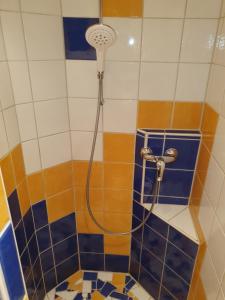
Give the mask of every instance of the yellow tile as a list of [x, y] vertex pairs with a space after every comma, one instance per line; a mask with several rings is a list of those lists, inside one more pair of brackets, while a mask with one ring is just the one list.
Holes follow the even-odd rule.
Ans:
[[127, 214], [113, 213], [106, 212], [103, 216], [104, 223], [104, 227], [111, 231], [120, 232], [129, 231], [131, 228], [131, 221], [132, 217], [131, 214]]
[[12, 158], [15, 174], [16, 183], [17, 185], [23, 181], [25, 177], [25, 171], [23, 155], [21, 145], [18, 145], [12, 152]]
[[[98, 228], [92, 220], [87, 211], [83, 211], [85, 212], [78, 212], [76, 213], [77, 229], [78, 233], [93, 233], [91, 234], [103, 233], [101, 229]], [[98, 222], [102, 225], [103, 225], [103, 213], [101, 212], [94, 212], [94, 215]]]
[[73, 190], [71, 189], [69, 190], [68, 190], [48, 198], [47, 199], [47, 206], [48, 216], [49, 222], [53, 222], [75, 211], [74, 208]]
[[37, 172], [39, 173], [34, 173], [30, 175], [27, 176], [28, 190], [29, 195], [31, 203], [32, 204], [34, 204], [44, 199], [44, 189], [43, 180], [43, 176], [42, 172]]
[[105, 297], [101, 295], [98, 291], [94, 291], [94, 293], [92, 295], [92, 300], [104, 300], [105, 298]]
[[119, 213], [119, 212], [124, 213], [131, 213], [133, 200], [132, 195], [132, 190], [121, 190], [105, 189], [104, 192], [104, 210], [108, 212]]
[[104, 238], [104, 253], [108, 254], [129, 255], [130, 255], [130, 235], [124, 236], [115, 236], [105, 235]]
[[[74, 161], [73, 164], [73, 185], [79, 187], [85, 187], [86, 183], [88, 166], [88, 161]], [[90, 186], [94, 188], [98, 188], [103, 187], [103, 164], [100, 162], [94, 162], [92, 167], [92, 171], [91, 178]]]
[[132, 188], [133, 178], [133, 164], [112, 163], [104, 163], [104, 187], [107, 189], [130, 189]]
[[113, 275], [112, 284], [116, 286], [117, 287], [118, 285], [122, 286], [120, 285], [124, 286], [125, 284], [125, 282], [126, 274], [122, 273], [114, 273]]
[[1, 231], [9, 220], [9, 211], [8, 211], [6, 195], [4, 189], [3, 182], [1, 176], [0, 177], [0, 213], [0, 231]]
[[1, 160], [0, 165], [2, 171], [2, 175], [5, 188], [7, 196], [8, 196], [13, 192], [16, 187], [16, 185], [13, 168], [11, 157], [11, 156], [9, 153], [5, 158]]
[[140, 128], [155, 128], [162, 129], [169, 128], [171, 120], [173, 104], [172, 101], [139, 101], [138, 106], [138, 116], [137, 127]]
[[30, 207], [30, 203], [29, 196], [28, 192], [26, 179], [24, 179], [22, 183], [20, 183], [17, 187], [18, 196], [19, 200], [20, 208], [22, 216], [24, 216]]
[[[104, 208], [104, 204], [103, 191], [102, 189], [95, 189], [91, 188], [90, 191], [90, 198], [91, 208], [96, 212], [102, 212]], [[76, 211], [83, 211], [87, 210], [86, 199], [86, 193], [85, 188], [76, 187], [74, 190], [75, 192], [75, 205]]]
[[135, 140], [134, 135], [130, 134], [109, 133], [104, 133], [104, 161], [111, 162], [125, 162], [129, 163], [134, 162], [134, 144]]
[[172, 128], [179, 129], [199, 129], [200, 127], [203, 104], [199, 102], [176, 102], [175, 104], [173, 121], [172, 126]]
[[103, 0], [103, 16], [112, 17], [142, 17], [143, 5], [143, 0]]
[[199, 281], [195, 296], [195, 299], [198, 300], [196, 299], [203, 300], [207, 300], [207, 298], [203, 283], [202, 282], [200, 277]]
[[71, 283], [75, 284], [79, 279], [83, 278], [83, 273], [80, 269], [80, 271], [78, 271], [74, 274], [69, 277], [67, 281], [70, 283]]
[[73, 283], [69, 283], [68, 288], [69, 289], [75, 291], [82, 292], [83, 288], [83, 283], [83, 282], [76, 285]]
[[45, 191], [47, 196], [51, 196], [55, 194], [63, 191], [72, 187], [72, 164], [71, 162], [67, 162], [44, 170], [43, 172], [44, 186]]

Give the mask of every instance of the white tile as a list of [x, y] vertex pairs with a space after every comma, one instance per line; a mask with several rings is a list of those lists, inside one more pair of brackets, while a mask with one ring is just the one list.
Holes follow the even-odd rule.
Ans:
[[48, 16], [36, 14], [23, 14], [23, 18], [25, 35], [26, 42], [28, 54], [28, 58], [31, 60], [38, 60], [63, 59], [64, 57], [63, 39], [62, 26], [62, 21], [61, 17], [53, 16]]
[[225, 17], [225, 1], [223, 0], [223, 4], [221, 14], [222, 17]]
[[205, 237], [206, 239], [207, 240], [208, 240], [210, 231], [215, 215], [210, 202], [205, 192], [203, 192], [199, 213], [199, 221]]
[[175, 86], [176, 83], [177, 65], [176, 63], [142, 63], [141, 66], [140, 88], [139, 95], [139, 99], [144, 100], [170, 100], [174, 98]]
[[29, 63], [30, 67], [31, 81], [33, 93], [34, 100], [41, 100], [57, 98], [62, 98], [66, 97], [67, 91], [66, 93], [66, 89], [65, 68], [64, 61], [33, 61]]
[[216, 213], [221, 224], [224, 232], [225, 234], [225, 182], [223, 185], [222, 192], [221, 192], [219, 201], [216, 209]]
[[225, 273], [223, 279], [222, 284], [222, 288], [224, 295], [225, 293]]
[[30, 140], [32, 141], [23, 142], [22, 145], [24, 159], [26, 174], [30, 174], [38, 171], [41, 170], [41, 163], [39, 147], [38, 142], [37, 140]]
[[110, 100], [106, 99], [105, 102], [103, 109], [103, 121], [104, 131], [107, 132], [112, 132], [131, 133], [135, 133], [136, 129], [136, 123], [137, 105], [137, 101], [131, 100]]
[[203, 264], [201, 272], [201, 277], [205, 291], [207, 296], [207, 300], [215, 300], [217, 296], [219, 289], [219, 282], [214, 268], [213, 263], [209, 254], [207, 250], [206, 254]]
[[68, 131], [69, 129], [69, 122], [68, 113], [67, 100], [63, 99], [56, 99], [58, 100], [53, 100], [37, 102], [35, 104], [35, 113], [37, 124], [38, 136], [45, 136], [62, 132]]
[[13, 90], [15, 102], [16, 104], [21, 103], [29, 102], [32, 101], [32, 97], [31, 86], [29, 75], [28, 66], [27, 62], [19, 61], [17, 62], [9, 62], [9, 67], [12, 83]]
[[[71, 130], [89, 131], [93, 131], [95, 127], [95, 122], [97, 110], [97, 100], [95, 99], [75, 99], [70, 98], [69, 101], [69, 108], [70, 122], [70, 126]], [[99, 126], [99, 130], [102, 130], [102, 117], [100, 114]]]
[[171, 62], [175, 62], [178, 61], [179, 57], [182, 30], [183, 22], [182, 20], [174, 19], [144, 19], [143, 27], [142, 44], [142, 60], [145, 61]]
[[[93, 136], [93, 132], [92, 132], [71, 131], [72, 141], [72, 158], [75, 160], [89, 160], [90, 158], [92, 144]], [[97, 161], [102, 161], [102, 156], [103, 158], [102, 151], [102, 135], [103, 134], [99, 133], [98, 134], [95, 151], [94, 160]]]
[[60, 6], [60, 0], [37, 0], [39, 1], [33, 0], [21, 0], [21, 10], [25, 12], [30, 12], [46, 14], [55, 15], [60, 15], [61, 11]]
[[10, 75], [8, 67], [8, 63], [4, 62], [0, 62], [0, 101], [3, 109], [7, 108], [13, 105], [14, 104], [14, 100], [12, 87]]
[[139, 299], [145, 300], [149, 300], [150, 295], [139, 285], [137, 284], [135, 284], [130, 291], [133, 295]]
[[205, 97], [209, 74], [210, 66], [209, 64], [196, 64], [182, 63], [179, 65], [178, 78], [176, 92], [175, 100], [188, 101], [204, 101]]
[[[99, 0], [62, 0], [62, 13], [64, 17], [99, 17]], [[28, 1], [30, 0], [26, 0]]]
[[142, 20], [138, 18], [111, 18], [107, 17], [102, 21], [106, 24], [112, 27], [116, 31], [117, 35], [116, 39], [113, 45], [107, 50], [106, 59], [110, 60], [129, 61], [138, 61], [140, 58], [141, 34], [142, 24]]
[[37, 137], [37, 132], [36, 128], [34, 110], [33, 103], [28, 103], [30, 104], [21, 104], [16, 106], [17, 117], [18, 119], [19, 128], [21, 139], [21, 141], [24, 141], [32, 139]]
[[19, 0], [0, 0], [0, 9], [5, 10], [19, 11], [20, 7], [19, 2]]
[[144, 0], [144, 17], [150, 17], [171, 18], [180, 18], [184, 17], [186, 2], [185, 0], [156, 0], [158, 1], [152, 0]]
[[137, 99], [138, 95], [138, 89], [139, 67], [139, 63], [131, 62], [106, 62], [105, 70], [104, 93], [104, 97], [110, 99]]
[[[90, 293], [91, 293], [92, 289], [92, 281], [90, 281], [84, 280], [83, 283], [83, 288], [82, 292], [87, 294]], [[71, 299], [73, 300], [75, 298]]]
[[224, 136], [225, 128], [225, 119], [222, 117], [220, 117], [218, 123], [213, 147], [212, 152], [214, 156], [219, 163], [225, 173], [225, 150], [224, 152], [225, 146], [225, 140]]
[[63, 133], [55, 135], [54, 135], [42, 138], [39, 140], [41, 155], [42, 167], [45, 168], [51, 167], [61, 163], [66, 162], [71, 160], [71, 148], [70, 137], [69, 133]]
[[223, 18], [224, 19], [220, 19], [219, 27], [218, 32], [216, 45], [214, 55], [214, 60], [213, 58], [214, 63], [218, 64], [223, 65], [225, 66], [225, 19]]
[[97, 98], [98, 90], [97, 70], [97, 66], [96, 61], [78, 61], [68, 60], [66, 61], [67, 69], [67, 76], [68, 92], [68, 96], [71, 97]]
[[5, 61], [6, 59], [5, 47], [4, 42], [3, 35], [1, 27], [1, 23], [0, 26], [0, 61]]
[[217, 300], [225, 300], [225, 298], [224, 294], [222, 290], [221, 289], [218, 295]]
[[103, 280], [101, 281], [105, 281], [112, 282], [113, 278], [113, 273], [111, 272], [98, 272], [98, 279]]
[[24, 38], [22, 21], [21, 17], [19, 13], [9, 12], [1, 12], [1, 16], [2, 28], [5, 44], [6, 52], [8, 60], [25, 60], [26, 58], [25, 42]]
[[180, 56], [181, 61], [186, 62], [197, 62], [195, 63], [201, 62], [210, 63], [214, 46], [215, 39], [216, 35], [217, 25], [217, 20], [201, 19], [189, 19], [185, 20], [183, 37], [181, 53], [181, 58]]
[[186, 17], [191, 18], [219, 18], [220, 14], [221, 2], [221, 0], [188, 0], [187, 3]]
[[[56, 295], [60, 297], [60, 299], [73, 300], [75, 299], [77, 294], [78, 294], [78, 291], [58, 291], [60, 292], [56, 292]], [[91, 284], [91, 281], [90, 282]]]
[[8, 144], [6, 132], [3, 116], [2, 112], [0, 112], [0, 159], [7, 153], [9, 149], [8, 148]]
[[9, 146], [9, 150], [12, 150], [20, 141], [20, 137], [17, 119], [16, 110], [14, 106], [3, 111], [3, 113], [5, 124], [8, 140]]

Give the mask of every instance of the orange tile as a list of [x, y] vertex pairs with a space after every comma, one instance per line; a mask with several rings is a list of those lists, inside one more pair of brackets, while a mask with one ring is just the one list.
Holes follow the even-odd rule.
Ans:
[[202, 103], [198, 102], [176, 102], [175, 104], [173, 121], [172, 124], [172, 128], [179, 129], [199, 129], [200, 127], [202, 111], [202, 107], [203, 107]]
[[128, 255], [130, 255], [130, 235], [124, 236], [115, 236], [105, 235], [104, 238], [104, 253], [109, 254]]
[[134, 135], [130, 134], [105, 133], [104, 134], [104, 161], [111, 162], [125, 162], [130, 163], [134, 162], [134, 145], [135, 139]]
[[210, 154], [208, 150], [204, 145], [203, 142], [200, 147], [198, 159], [196, 170], [199, 177], [200, 182], [201, 180], [202, 185], [204, 185], [207, 174], [210, 157]]
[[7, 196], [8, 196], [13, 192], [16, 187], [16, 184], [14, 174], [12, 161], [11, 156], [9, 153], [5, 158], [1, 160], [0, 165], [2, 171], [2, 175], [5, 188]]
[[83, 273], [80, 269], [80, 271], [78, 271], [72, 275], [67, 279], [68, 282], [72, 284], [75, 284], [78, 280], [83, 278]]
[[138, 108], [138, 116], [137, 127], [140, 128], [155, 128], [162, 129], [169, 128], [170, 126], [171, 118], [172, 114], [173, 102], [171, 101], [139, 101]]
[[[85, 187], [86, 183], [87, 174], [88, 166], [88, 161], [74, 161], [73, 164], [73, 185], [76, 186], [81, 187]], [[94, 162], [92, 167], [92, 171], [91, 180], [90, 186], [94, 188], [98, 188], [103, 187], [103, 164], [100, 162]]]
[[[102, 212], [104, 209], [103, 189], [95, 189], [91, 188], [90, 191], [90, 201], [92, 210], [96, 212]], [[76, 187], [74, 190], [75, 194], [75, 205], [76, 211], [83, 211], [87, 210], [86, 199], [86, 193], [85, 188], [81, 187], [83, 188]]]
[[73, 190], [71, 189], [69, 190], [68, 190], [48, 198], [47, 199], [47, 206], [48, 216], [49, 222], [53, 222], [75, 211], [74, 207], [74, 203]]
[[116, 286], [120, 285], [123, 286], [125, 285], [125, 280], [126, 274], [122, 273], [113, 273], [113, 275], [112, 284]]
[[122, 232], [129, 231], [131, 228], [131, 221], [132, 217], [131, 214], [114, 213], [106, 212], [105, 212], [103, 217], [104, 223], [104, 227], [109, 230], [116, 232]]
[[23, 181], [25, 177], [25, 171], [23, 155], [21, 145], [19, 145], [12, 151], [11, 156], [12, 154], [12, 158], [15, 174], [16, 183], [17, 185]]
[[133, 164], [112, 163], [104, 163], [104, 187], [107, 189], [130, 189], [132, 188], [133, 178]]
[[206, 103], [204, 109], [202, 124], [201, 129], [203, 137], [203, 142], [208, 149], [210, 151], [211, 151], [213, 144], [216, 130], [218, 122], [218, 118], [219, 116], [217, 112], [215, 111]]
[[43, 172], [44, 186], [45, 192], [47, 196], [51, 196], [55, 194], [63, 191], [72, 187], [72, 164], [71, 162], [67, 162], [44, 170]]
[[24, 216], [30, 207], [30, 203], [29, 196], [28, 192], [26, 179], [24, 179], [24, 181], [17, 186], [17, 190], [18, 194], [19, 202], [22, 216]]
[[[84, 212], [77, 212], [76, 215], [77, 229], [78, 233], [90, 233], [95, 234], [99, 233], [103, 234], [102, 230], [98, 228], [92, 220], [87, 211], [82, 211]], [[100, 224], [101, 225], [103, 225], [103, 213], [101, 212], [94, 212], [94, 215], [96, 219]]]
[[30, 175], [27, 176], [28, 190], [29, 195], [31, 203], [32, 204], [34, 204], [44, 199], [44, 189], [43, 180], [43, 176], [42, 172], [37, 172], [39, 173], [34, 173]]
[[195, 299], [198, 300], [198, 299], [201, 300], [207, 300], [207, 297], [205, 291], [204, 286], [201, 280], [201, 277], [199, 280], [198, 286], [196, 292]]
[[133, 203], [132, 195], [132, 191], [130, 190], [121, 190], [105, 189], [104, 192], [104, 210], [108, 212], [121, 213], [131, 213], [132, 207], [132, 201]]
[[142, 17], [143, 11], [143, 0], [103, 0], [103, 16], [112, 17]]
[[7, 205], [7, 200], [3, 184], [2, 178], [0, 175], [0, 213], [0, 231], [1, 231], [9, 220], [9, 213]]
[[92, 295], [92, 300], [102, 300], [107, 299], [105, 297], [101, 295], [98, 291], [94, 291], [94, 293]]

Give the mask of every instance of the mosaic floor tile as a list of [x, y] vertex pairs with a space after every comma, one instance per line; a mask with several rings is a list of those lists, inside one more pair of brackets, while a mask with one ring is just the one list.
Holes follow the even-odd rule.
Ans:
[[47, 294], [44, 300], [51, 300], [55, 299], [60, 300], [124, 300], [154, 300], [130, 275], [121, 273], [103, 272], [97, 272], [79, 271], [75, 274], [74, 274]]

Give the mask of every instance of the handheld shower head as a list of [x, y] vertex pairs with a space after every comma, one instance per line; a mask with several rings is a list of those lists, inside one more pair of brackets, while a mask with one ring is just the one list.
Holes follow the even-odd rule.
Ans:
[[105, 53], [108, 48], [113, 44], [116, 38], [116, 33], [114, 29], [107, 25], [103, 24], [97, 24], [88, 28], [85, 35], [87, 41], [90, 45], [96, 49], [97, 56], [97, 60], [98, 72], [101, 73], [104, 71], [104, 63]]

